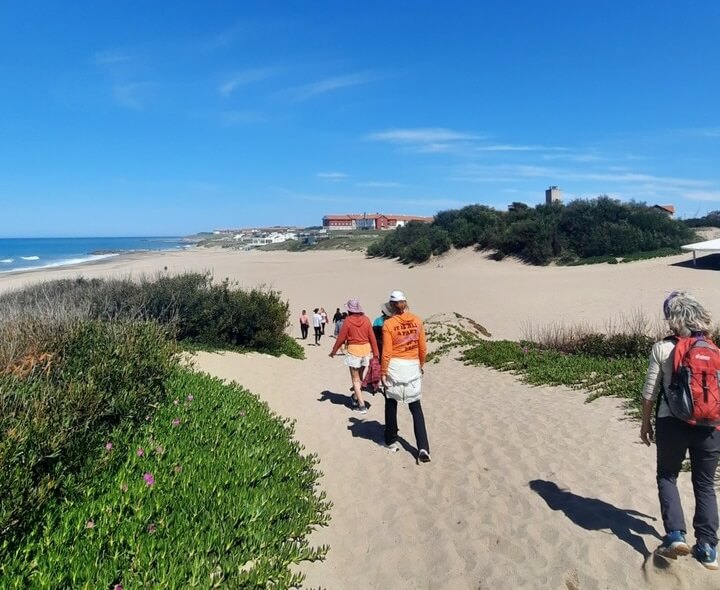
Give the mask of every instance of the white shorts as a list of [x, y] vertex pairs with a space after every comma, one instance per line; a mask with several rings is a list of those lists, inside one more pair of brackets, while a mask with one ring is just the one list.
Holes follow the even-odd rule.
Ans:
[[351, 368], [355, 368], [368, 367], [372, 358], [372, 354], [368, 355], [362, 357], [353, 355], [349, 353], [345, 355], [345, 365]]

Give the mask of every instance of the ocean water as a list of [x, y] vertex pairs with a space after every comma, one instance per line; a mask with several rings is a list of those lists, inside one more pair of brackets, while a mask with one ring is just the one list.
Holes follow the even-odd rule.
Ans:
[[169, 250], [182, 249], [190, 245], [181, 238], [167, 237], [115, 237], [107, 238], [0, 238], [0, 273], [23, 270], [30, 270], [89, 262], [129, 252]]

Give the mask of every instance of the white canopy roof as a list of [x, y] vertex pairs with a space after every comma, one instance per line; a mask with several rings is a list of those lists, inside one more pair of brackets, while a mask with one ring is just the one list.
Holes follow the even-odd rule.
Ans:
[[697, 251], [716, 252], [720, 252], [720, 239], [715, 239], [681, 246], [681, 249], [689, 251]]

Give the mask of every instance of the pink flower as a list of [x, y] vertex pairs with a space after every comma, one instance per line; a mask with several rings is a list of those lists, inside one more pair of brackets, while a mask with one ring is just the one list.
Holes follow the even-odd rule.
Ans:
[[86, 528], [89, 529], [93, 529], [95, 526], [95, 524], [93, 520], [88, 520], [86, 524]]
[[179, 400], [177, 399], [176, 398], [173, 402], [173, 404], [177, 406], [179, 404]]
[[144, 480], [147, 486], [150, 487], [154, 486], [155, 482], [155, 480], [153, 474], [149, 472], [146, 472], [143, 477]]
[[111, 451], [113, 447], [113, 445], [111, 442], [107, 442], [105, 445], [106, 452], [107, 451]]
[[240, 416], [242, 417], [246, 415], [246, 412], [244, 411], [240, 411], [239, 413], [239, 417]]
[[175, 426], [179, 426], [180, 424], [180, 419], [176, 418], [172, 421], [172, 425]]
[[194, 398], [194, 396], [192, 395], [188, 395], [187, 397], [187, 401], [192, 402]]
[[157, 455], [161, 456], [164, 454], [165, 450], [162, 446], [158, 445], [155, 447], [155, 451]]
[[114, 590], [123, 590], [123, 588], [121, 584], [116, 584], [113, 589]]
[[179, 474], [182, 470], [182, 466], [180, 465], [175, 465], [174, 470], [174, 472], [175, 474]]
[[147, 532], [150, 534], [154, 534], [156, 531], [156, 525], [151, 523], [147, 528]]

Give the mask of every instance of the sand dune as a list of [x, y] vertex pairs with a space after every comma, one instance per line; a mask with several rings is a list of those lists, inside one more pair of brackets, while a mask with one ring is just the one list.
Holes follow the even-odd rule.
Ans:
[[[296, 437], [321, 459], [322, 486], [334, 504], [331, 526], [313, 533], [312, 542], [331, 545], [326, 562], [303, 565], [308, 587], [387, 589], [543, 589], [578, 590], [640, 588], [720, 590], [720, 574], [707, 571], [689, 557], [670, 564], [651, 556], [662, 532], [654, 479], [654, 451], [639, 444], [638, 425], [625, 419], [620, 402], [603, 398], [586, 405], [584, 394], [560, 388], [536, 388], [519, 383], [513, 376], [464, 365], [450, 357], [427, 367], [424, 403], [433, 460], [430, 465], [416, 465], [410, 415], [404, 407], [398, 414], [404, 450], [392, 455], [382, 447], [383, 400], [372, 396], [370, 412], [363, 418], [348, 408], [349, 376], [340, 358], [328, 359], [330, 338], [319, 347], [308, 346], [306, 361], [250, 355], [199, 353], [197, 367], [219, 377], [235, 380], [261, 396], [280, 414], [297, 420]], [[671, 265], [688, 258], [684, 256], [625, 265], [566, 268], [531, 268], [512, 262], [494, 263], [473, 252], [460, 252], [421, 267], [407, 268], [390, 261], [370, 261], [357, 254], [343, 252], [289, 253], [253, 253], [193, 251], [122, 259], [86, 267], [0, 277], [0, 290], [41, 279], [82, 274], [88, 276], [182, 270], [213, 270], [218, 277], [230, 276], [244, 286], [271, 285], [289, 298], [294, 316], [302, 309], [322, 305], [330, 312], [352, 295], [358, 296], [372, 315], [391, 289], [404, 288], [415, 311], [423, 316], [454, 310], [477, 320], [497, 338], [518, 338], [529, 323], [584, 321], [600, 325], [619, 313], [639, 309], [657, 318], [662, 299], [669, 290], [685, 287], [700, 297], [719, 316], [720, 285], [714, 272]], [[687, 516], [693, 507], [689, 475], [683, 474], [681, 489]]]
[[83, 276], [118, 276], [187, 271], [211, 271], [219, 278], [229, 277], [243, 286], [252, 287], [263, 284], [280, 290], [290, 300], [294, 320], [302, 309], [323, 306], [330, 312], [354, 295], [370, 308], [370, 314], [379, 313], [379, 304], [393, 288], [401, 288], [407, 292], [414, 311], [424, 317], [441, 312], [456, 311], [479, 320], [497, 338], [520, 338], [528, 324], [545, 325], [552, 322], [587, 322], [602, 326], [610, 319], [639, 310], [659, 319], [661, 302], [670, 290], [682, 288], [692, 291], [720, 318], [720, 284], [718, 271], [695, 269], [678, 265], [691, 259], [688, 255], [623, 264], [574, 267], [532, 267], [513, 261], [494, 262], [469, 249], [453, 252], [443, 258], [411, 268], [390, 260], [369, 260], [359, 253], [340, 251], [323, 251], [299, 253], [192, 249], [187, 251], [125, 256], [76, 267], [59, 268], [27, 273], [0, 275], [0, 291], [37, 281], [52, 278]]

